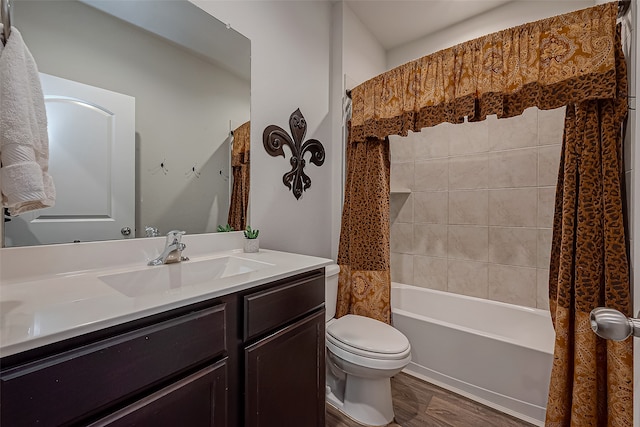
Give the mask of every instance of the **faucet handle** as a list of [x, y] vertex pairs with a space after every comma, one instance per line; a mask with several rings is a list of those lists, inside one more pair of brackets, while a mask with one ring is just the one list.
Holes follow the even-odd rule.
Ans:
[[167, 233], [166, 238], [166, 246], [173, 244], [175, 244], [180, 243], [182, 235], [186, 234], [186, 232], [184, 231], [176, 230], [172, 230]]

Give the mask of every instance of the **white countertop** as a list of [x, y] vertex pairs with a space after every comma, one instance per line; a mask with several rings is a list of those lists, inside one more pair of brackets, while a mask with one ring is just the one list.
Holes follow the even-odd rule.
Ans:
[[[190, 255], [190, 260], [182, 263], [148, 267], [140, 262], [109, 268], [104, 267], [81, 271], [35, 276], [22, 281], [17, 280], [5, 281], [0, 288], [0, 358], [48, 344], [158, 313], [246, 289], [334, 263], [329, 259], [261, 249], [258, 253], [243, 253], [241, 248], [204, 254]], [[268, 264], [261, 269], [178, 288], [148, 292], [138, 296], [127, 296], [99, 277], [107, 275], [155, 269], [171, 269], [177, 273], [183, 264], [192, 263], [225, 256], [231, 256]]]

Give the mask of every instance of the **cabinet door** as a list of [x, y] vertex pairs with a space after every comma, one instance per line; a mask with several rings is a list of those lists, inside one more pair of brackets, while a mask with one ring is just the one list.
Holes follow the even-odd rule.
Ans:
[[249, 427], [286, 426], [325, 427], [325, 309], [322, 310], [272, 334], [245, 348], [245, 425]]
[[226, 359], [199, 371], [145, 398], [90, 425], [89, 427], [101, 427], [105, 426], [114, 427], [136, 426], [173, 427], [178, 426], [201, 427], [227, 427], [227, 368]]

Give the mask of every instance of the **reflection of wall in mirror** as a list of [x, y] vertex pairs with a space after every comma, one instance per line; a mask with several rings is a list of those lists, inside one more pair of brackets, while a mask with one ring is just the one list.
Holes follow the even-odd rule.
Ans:
[[136, 236], [144, 236], [144, 226], [157, 227], [162, 234], [171, 229], [181, 229], [191, 233], [213, 232], [218, 224], [225, 222], [229, 206], [229, 145], [229, 125], [236, 126], [248, 120], [250, 107], [250, 83], [175, 45], [78, 2], [29, 1], [15, 3], [14, 19], [37, 63], [40, 71], [136, 97]]

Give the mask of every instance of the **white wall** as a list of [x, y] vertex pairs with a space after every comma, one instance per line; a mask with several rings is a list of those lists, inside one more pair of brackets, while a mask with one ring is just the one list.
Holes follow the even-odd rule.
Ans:
[[382, 46], [349, 7], [345, 2], [342, 6], [343, 12], [343, 71], [356, 85], [361, 83], [386, 71], [386, 52]]
[[331, 258], [336, 260], [338, 252], [343, 198], [344, 192], [344, 177], [345, 169], [343, 165], [345, 142], [343, 138], [344, 127], [343, 112], [346, 98], [343, 71], [344, 65], [343, 60], [344, 10], [344, 3], [336, 2], [332, 6], [331, 53], [331, 66], [330, 99], [332, 123], [332, 138], [334, 145], [332, 152], [332, 178], [331, 185], [332, 189], [331, 202]]
[[345, 2], [335, 2], [332, 7], [332, 27], [331, 38], [332, 42], [331, 63], [331, 92], [332, 120], [333, 126], [332, 133], [335, 149], [333, 153], [331, 211], [332, 218], [331, 239], [331, 258], [336, 259], [339, 245], [340, 229], [344, 193], [343, 189], [345, 176], [344, 155], [346, 146], [345, 135], [344, 109], [346, 101], [346, 90], [379, 74], [386, 70], [386, 56], [383, 48], [371, 33], [361, 22]]
[[387, 51], [387, 65], [389, 69], [421, 57], [488, 34], [519, 25], [580, 9], [593, 6], [595, 1], [583, 0], [555, 1], [531, 1], [524, 0], [511, 2], [426, 37]]
[[[137, 186], [136, 214], [137, 236], [144, 235], [144, 225], [155, 226], [163, 233], [173, 229], [186, 230], [189, 234], [215, 231], [217, 225], [226, 223], [229, 203], [229, 154], [228, 137], [230, 119], [236, 127], [249, 119], [250, 83], [177, 46], [80, 3], [67, 1], [30, 1], [15, 3], [14, 20], [42, 72], [136, 97], [136, 126]], [[166, 164], [167, 174], [160, 170], [160, 162]], [[199, 178], [188, 172], [195, 166]]]
[[[330, 102], [331, 3], [323, 1], [220, 1], [190, 0], [195, 4], [251, 39], [251, 74], [252, 78], [251, 103], [251, 151], [250, 226], [260, 229], [261, 246], [272, 249], [329, 257], [332, 252], [331, 230], [332, 226], [331, 197], [333, 191], [339, 191], [332, 187], [333, 150], [340, 148], [340, 142], [332, 139], [332, 120]], [[318, 167], [308, 162], [305, 171], [311, 179], [311, 186], [298, 201], [283, 184], [282, 176], [290, 170], [288, 148], [284, 149], [286, 158], [269, 156], [263, 147], [262, 132], [269, 125], [277, 125], [289, 131], [289, 117], [299, 107], [308, 124], [306, 139], [316, 138], [325, 146], [326, 158], [323, 166]]]

